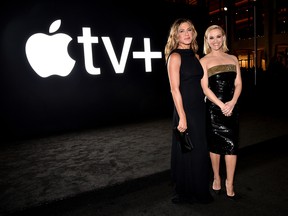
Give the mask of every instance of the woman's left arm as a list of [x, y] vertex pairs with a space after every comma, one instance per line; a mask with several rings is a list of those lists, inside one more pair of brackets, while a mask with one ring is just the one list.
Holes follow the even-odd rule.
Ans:
[[230, 108], [229, 111], [230, 112], [232, 113], [233, 109], [239, 98], [241, 94], [242, 90], [242, 80], [240, 68], [238, 60], [236, 57], [237, 56], [232, 56], [233, 60], [235, 61], [236, 69], [236, 77], [234, 83], [234, 85], [235, 87], [233, 96], [231, 100], [225, 103]]

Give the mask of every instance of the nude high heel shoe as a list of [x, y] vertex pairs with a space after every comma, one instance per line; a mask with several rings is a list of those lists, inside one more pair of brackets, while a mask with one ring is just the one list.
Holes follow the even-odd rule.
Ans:
[[[215, 189], [213, 188], [214, 184], [215, 179], [212, 184], [212, 192], [213, 190], [214, 194], [219, 195], [221, 194], [221, 186], [220, 189]], [[221, 183], [221, 179], [220, 182]], [[221, 185], [222, 184], [220, 184], [220, 185]]]
[[227, 186], [227, 180], [225, 181], [226, 193], [226, 198], [230, 199], [228, 200], [237, 201], [240, 197], [239, 196], [235, 194], [234, 189], [232, 184], [231, 188], [232, 186], [233, 195], [228, 195]]

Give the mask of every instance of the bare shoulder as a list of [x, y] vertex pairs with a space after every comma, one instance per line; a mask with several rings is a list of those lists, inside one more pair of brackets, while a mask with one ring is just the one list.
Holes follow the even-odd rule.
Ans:
[[213, 57], [209, 54], [208, 54], [204, 56], [200, 59], [201, 66], [202, 64], [203, 69], [209, 69], [207, 68], [211, 67], [211, 63], [212, 65], [215, 59], [213, 61]]
[[209, 59], [209, 55], [207, 55], [203, 56], [201, 59], [200, 57], [200, 62], [205, 64]]
[[173, 52], [170, 56], [170, 58], [179, 58], [180, 56], [180, 54], [176, 52]]
[[203, 69], [205, 70], [207, 66], [207, 57], [205, 56], [201, 58], [200, 57], [199, 61]]
[[238, 62], [238, 59], [235, 55], [231, 54], [227, 54], [228, 58], [231, 58], [233, 61]]
[[181, 63], [181, 57], [179, 53], [174, 52], [169, 56], [168, 61], [168, 65], [169, 67], [172, 66], [180, 65]]
[[173, 52], [169, 57], [169, 61], [179, 61], [181, 58], [180, 54], [176, 52]]

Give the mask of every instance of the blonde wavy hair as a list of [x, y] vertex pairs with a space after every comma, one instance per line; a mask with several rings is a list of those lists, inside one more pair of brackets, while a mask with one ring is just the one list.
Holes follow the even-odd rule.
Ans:
[[178, 34], [179, 26], [183, 23], [187, 23], [191, 26], [192, 32], [192, 41], [190, 45], [190, 47], [194, 52], [195, 54], [198, 50], [198, 45], [196, 40], [197, 34], [197, 32], [191, 20], [186, 18], [178, 18], [178, 19], [174, 21], [174, 22], [171, 26], [169, 34], [165, 47], [164, 54], [165, 52], [165, 57], [166, 63], [172, 50], [176, 49], [178, 47], [179, 43], [178, 38]]

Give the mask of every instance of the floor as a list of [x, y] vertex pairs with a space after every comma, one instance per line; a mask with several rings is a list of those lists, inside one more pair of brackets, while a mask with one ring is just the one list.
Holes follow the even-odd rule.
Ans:
[[207, 205], [173, 205], [170, 200], [172, 190], [169, 180], [171, 122], [169, 118], [98, 129], [47, 137], [1, 144], [0, 149], [0, 215], [72, 215], [158, 215], [239, 215], [284, 216], [288, 215], [287, 203], [288, 199], [287, 174], [288, 157], [285, 150], [288, 136], [288, 113], [284, 106], [275, 106], [279, 96], [269, 100], [269, 107], [263, 97], [257, 97], [257, 100], [246, 101], [245, 106], [240, 115], [240, 153], [237, 168], [235, 187], [241, 198], [238, 203], [225, 199], [225, 191], [222, 195], [215, 197], [214, 203]]

